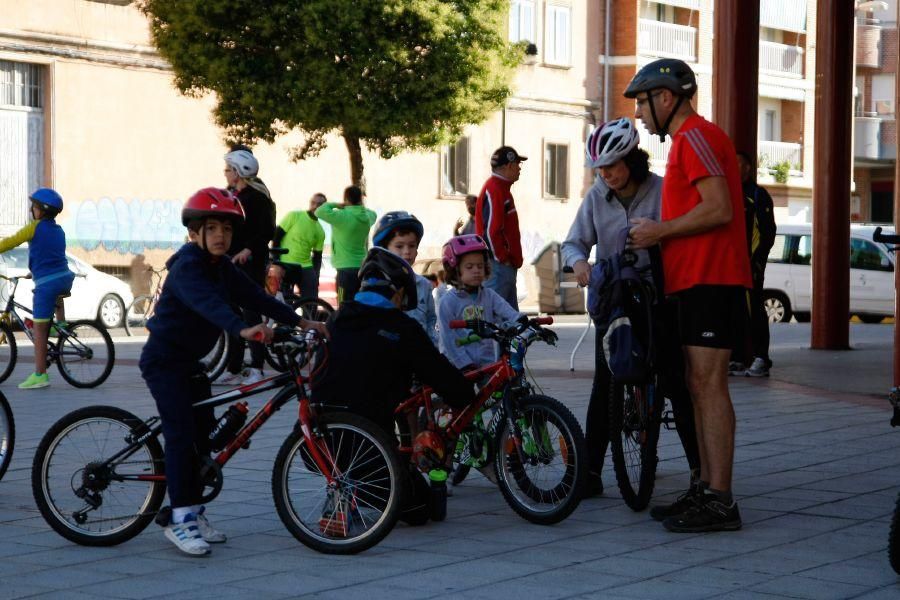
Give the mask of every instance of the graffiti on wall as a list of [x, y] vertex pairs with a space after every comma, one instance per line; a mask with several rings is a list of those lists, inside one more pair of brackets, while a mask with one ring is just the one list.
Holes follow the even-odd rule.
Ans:
[[154, 249], [175, 249], [185, 241], [185, 231], [180, 218], [183, 200], [139, 199], [109, 198], [105, 197], [97, 200], [89, 199], [67, 208], [63, 215], [69, 215], [60, 223], [66, 233], [68, 244], [90, 251], [101, 247], [105, 250], [122, 254], [137, 254]]

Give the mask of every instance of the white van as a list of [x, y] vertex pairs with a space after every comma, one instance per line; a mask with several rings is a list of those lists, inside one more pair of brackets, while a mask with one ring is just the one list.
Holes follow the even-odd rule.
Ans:
[[[808, 224], [795, 225], [778, 225], [775, 242], [769, 255], [764, 284], [764, 296], [770, 322], [788, 322], [792, 316], [802, 323], [810, 318], [812, 290], [812, 226]], [[850, 316], [857, 315], [863, 322], [878, 323], [885, 317], [894, 316], [894, 257], [886, 245], [872, 241], [875, 226], [850, 225]], [[894, 229], [885, 227], [884, 233], [892, 234]]]

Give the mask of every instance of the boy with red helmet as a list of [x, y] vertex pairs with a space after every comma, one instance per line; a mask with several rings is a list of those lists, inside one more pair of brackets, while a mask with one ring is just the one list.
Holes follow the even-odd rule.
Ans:
[[205, 188], [192, 195], [183, 208], [181, 221], [188, 229], [190, 240], [167, 261], [168, 275], [154, 315], [147, 324], [150, 335], [141, 355], [139, 367], [159, 410], [165, 442], [165, 468], [173, 518], [164, 533], [181, 551], [192, 556], [209, 555], [211, 543], [225, 542], [225, 535], [210, 526], [200, 502], [203, 486], [199, 473], [202, 457], [209, 454], [208, 436], [215, 422], [212, 409], [195, 411], [192, 404], [210, 396], [210, 384], [199, 362], [211, 349], [222, 330], [247, 340], [259, 337], [271, 341], [272, 330], [263, 323], [248, 327], [230, 306], [234, 304], [267, 314], [286, 324], [324, 331], [324, 325], [299, 318], [290, 307], [270, 297], [226, 257], [235, 229], [243, 224], [244, 212], [236, 198], [225, 189]]

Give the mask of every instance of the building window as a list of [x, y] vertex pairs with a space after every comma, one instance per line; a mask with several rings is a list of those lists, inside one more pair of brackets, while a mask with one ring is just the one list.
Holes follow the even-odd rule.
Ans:
[[568, 145], [564, 144], [548, 143], [545, 145], [544, 160], [544, 196], [548, 198], [556, 198], [563, 199], [568, 197]]
[[535, 4], [534, 0], [512, 0], [510, 5], [509, 24], [509, 41], [514, 42], [525, 41], [532, 42], [535, 40], [534, 31], [534, 26]]
[[43, 90], [42, 81], [43, 67], [39, 65], [0, 60], [0, 105], [39, 108], [43, 107]]
[[445, 146], [442, 155], [442, 194], [448, 196], [469, 194], [469, 137], [463, 137], [455, 145]]
[[548, 5], [546, 11], [545, 62], [550, 64], [568, 66], [571, 62], [570, 56], [571, 52], [571, 10], [570, 6]]

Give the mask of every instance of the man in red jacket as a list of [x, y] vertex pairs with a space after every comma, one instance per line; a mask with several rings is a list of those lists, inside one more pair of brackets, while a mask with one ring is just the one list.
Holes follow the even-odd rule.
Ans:
[[518, 218], [514, 201], [510, 188], [519, 178], [521, 170], [521, 162], [528, 158], [518, 154], [511, 146], [501, 146], [491, 156], [492, 175], [485, 184], [477, 200], [475, 216], [476, 233], [484, 238], [492, 253], [490, 278], [483, 284], [496, 292], [518, 311], [516, 280], [517, 271], [523, 264]]

